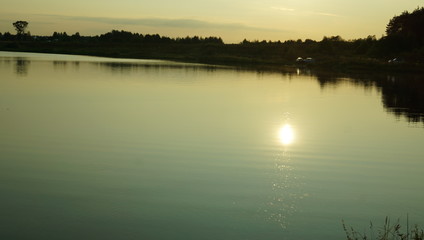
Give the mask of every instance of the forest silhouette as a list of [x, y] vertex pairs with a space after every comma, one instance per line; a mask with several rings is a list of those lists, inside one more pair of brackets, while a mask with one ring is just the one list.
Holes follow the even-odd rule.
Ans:
[[[236, 44], [227, 44], [219, 37], [195, 37], [172, 38], [155, 34], [143, 34], [120, 30], [113, 30], [104, 34], [93, 36], [81, 36], [78, 32], [70, 35], [65, 32], [55, 32], [50, 36], [36, 36], [27, 31], [29, 23], [25, 21], [18, 21], [12, 24], [18, 33], [12, 34], [8, 32], [0, 33], [0, 50], [7, 51], [17, 51], [74, 54], [127, 58], [162, 59], [180, 61], [216, 64], [234, 65], [261, 68], [273, 68], [288, 65], [306, 65], [310, 67], [349, 71], [368, 70], [414, 71], [423, 72], [424, 66], [424, 8], [418, 8], [411, 12], [406, 11], [401, 14], [390, 19], [386, 28], [386, 35], [378, 39], [374, 36], [351, 40], [346, 40], [339, 36], [326, 36], [320, 41], [308, 39], [304, 40], [268, 41], [253, 41], [245, 40]], [[314, 59], [312, 61], [295, 61], [298, 57]]]

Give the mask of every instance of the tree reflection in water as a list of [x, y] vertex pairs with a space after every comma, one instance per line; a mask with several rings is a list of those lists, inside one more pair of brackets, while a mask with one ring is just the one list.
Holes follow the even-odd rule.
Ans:
[[384, 107], [388, 112], [397, 116], [398, 117], [405, 117], [410, 122], [418, 123], [420, 122], [424, 124], [424, 75], [368, 75], [365, 77], [359, 75], [355, 76], [345, 76], [334, 73], [319, 73], [321, 74], [316, 74], [317, 80], [322, 88], [331, 85], [336, 85], [341, 83], [344, 81], [349, 81], [366, 88], [376, 87], [382, 93], [382, 102]]
[[18, 58], [15, 58], [15, 71], [18, 76], [26, 76], [28, 73], [28, 69], [30, 62], [27, 58], [20, 57], [16, 57]]
[[390, 112], [394, 114], [399, 117], [402, 116], [406, 117], [409, 121], [414, 122], [420, 122], [424, 123], [424, 77], [412, 76], [388, 76], [385, 81], [379, 81], [377, 85], [381, 88], [382, 94], [382, 101], [385, 108]]

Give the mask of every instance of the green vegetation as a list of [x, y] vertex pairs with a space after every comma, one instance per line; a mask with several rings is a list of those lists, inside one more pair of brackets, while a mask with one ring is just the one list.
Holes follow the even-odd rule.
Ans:
[[347, 228], [343, 220], [342, 222], [344, 231], [345, 231], [347, 240], [368, 240], [366, 239], [375, 240], [373, 239], [380, 240], [424, 240], [424, 231], [416, 225], [411, 229], [409, 227], [409, 222], [407, 218], [406, 229], [401, 231], [401, 226], [399, 220], [392, 224], [391, 225], [390, 220], [387, 216], [384, 223], [382, 228], [378, 229], [377, 236], [375, 234], [372, 222], [370, 222], [369, 233], [364, 232], [362, 234], [355, 230], [351, 227]]
[[[97, 36], [81, 36], [78, 32], [70, 36], [65, 32], [55, 32], [50, 36], [33, 36], [28, 32], [24, 32], [29, 24], [24, 21], [18, 21], [13, 24], [17, 32], [16, 36], [7, 32], [0, 35], [0, 50], [7, 51], [21, 51], [51, 53], [75, 54], [127, 58], [162, 59], [191, 62], [231, 65], [260, 68], [279, 68], [289, 65], [306, 65], [310, 67], [320, 69], [349, 71], [368, 70], [382, 70], [412, 72], [423, 72], [424, 66], [424, 8], [418, 8], [411, 13], [405, 11], [399, 16], [393, 17], [389, 22], [386, 29], [387, 35], [378, 39], [374, 36], [352, 40], [345, 40], [338, 36], [325, 37], [320, 41], [309, 40], [265, 41], [251, 41], [245, 40], [237, 44], [225, 44], [220, 37], [211, 37], [203, 38], [198, 36], [181, 38], [171, 38], [154, 34], [142, 34], [116, 30]], [[314, 61], [294, 61], [299, 57], [310, 57]]]

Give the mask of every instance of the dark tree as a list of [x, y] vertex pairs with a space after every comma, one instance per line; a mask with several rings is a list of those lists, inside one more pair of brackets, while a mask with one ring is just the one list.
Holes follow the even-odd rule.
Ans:
[[13, 40], [13, 37], [11, 33], [9, 32], [5, 32], [3, 35], [3, 40], [4, 40], [8, 41]]
[[16, 30], [18, 35], [22, 35], [24, 34], [26, 29], [28, 25], [28, 22], [26, 21], [17, 21], [13, 23], [13, 27], [14, 26]]
[[393, 17], [389, 22], [386, 28], [386, 33], [388, 37], [397, 37], [406, 40], [411, 43], [420, 45], [424, 44], [424, 8], [418, 8], [411, 13], [407, 11], [403, 12], [401, 15]]

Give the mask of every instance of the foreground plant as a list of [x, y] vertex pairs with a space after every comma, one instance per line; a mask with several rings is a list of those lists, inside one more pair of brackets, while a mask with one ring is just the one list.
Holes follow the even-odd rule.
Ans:
[[374, 238], [374, 230], [372, 222], [370, 222], [369, 233], [365, 231], [362, 234], [354, 229], [352, 226], [348, 228], [343, 220], [342, 221], [343, 228], [346, 234], [347, 240], [380, 240], [424, 240], [424, 233], [423, 229], [419, 229], [416, 224], [410, 231], [409, 226], [409, 220], [407, 217], [406, 231], [401, 231], [401, 226], [399, 222], [399, 219], [393, 224], [390, 223], [390, 219], [386, 216], [385, 222], [382, 228], [378, 229], [378, 233], [376, 238]]

